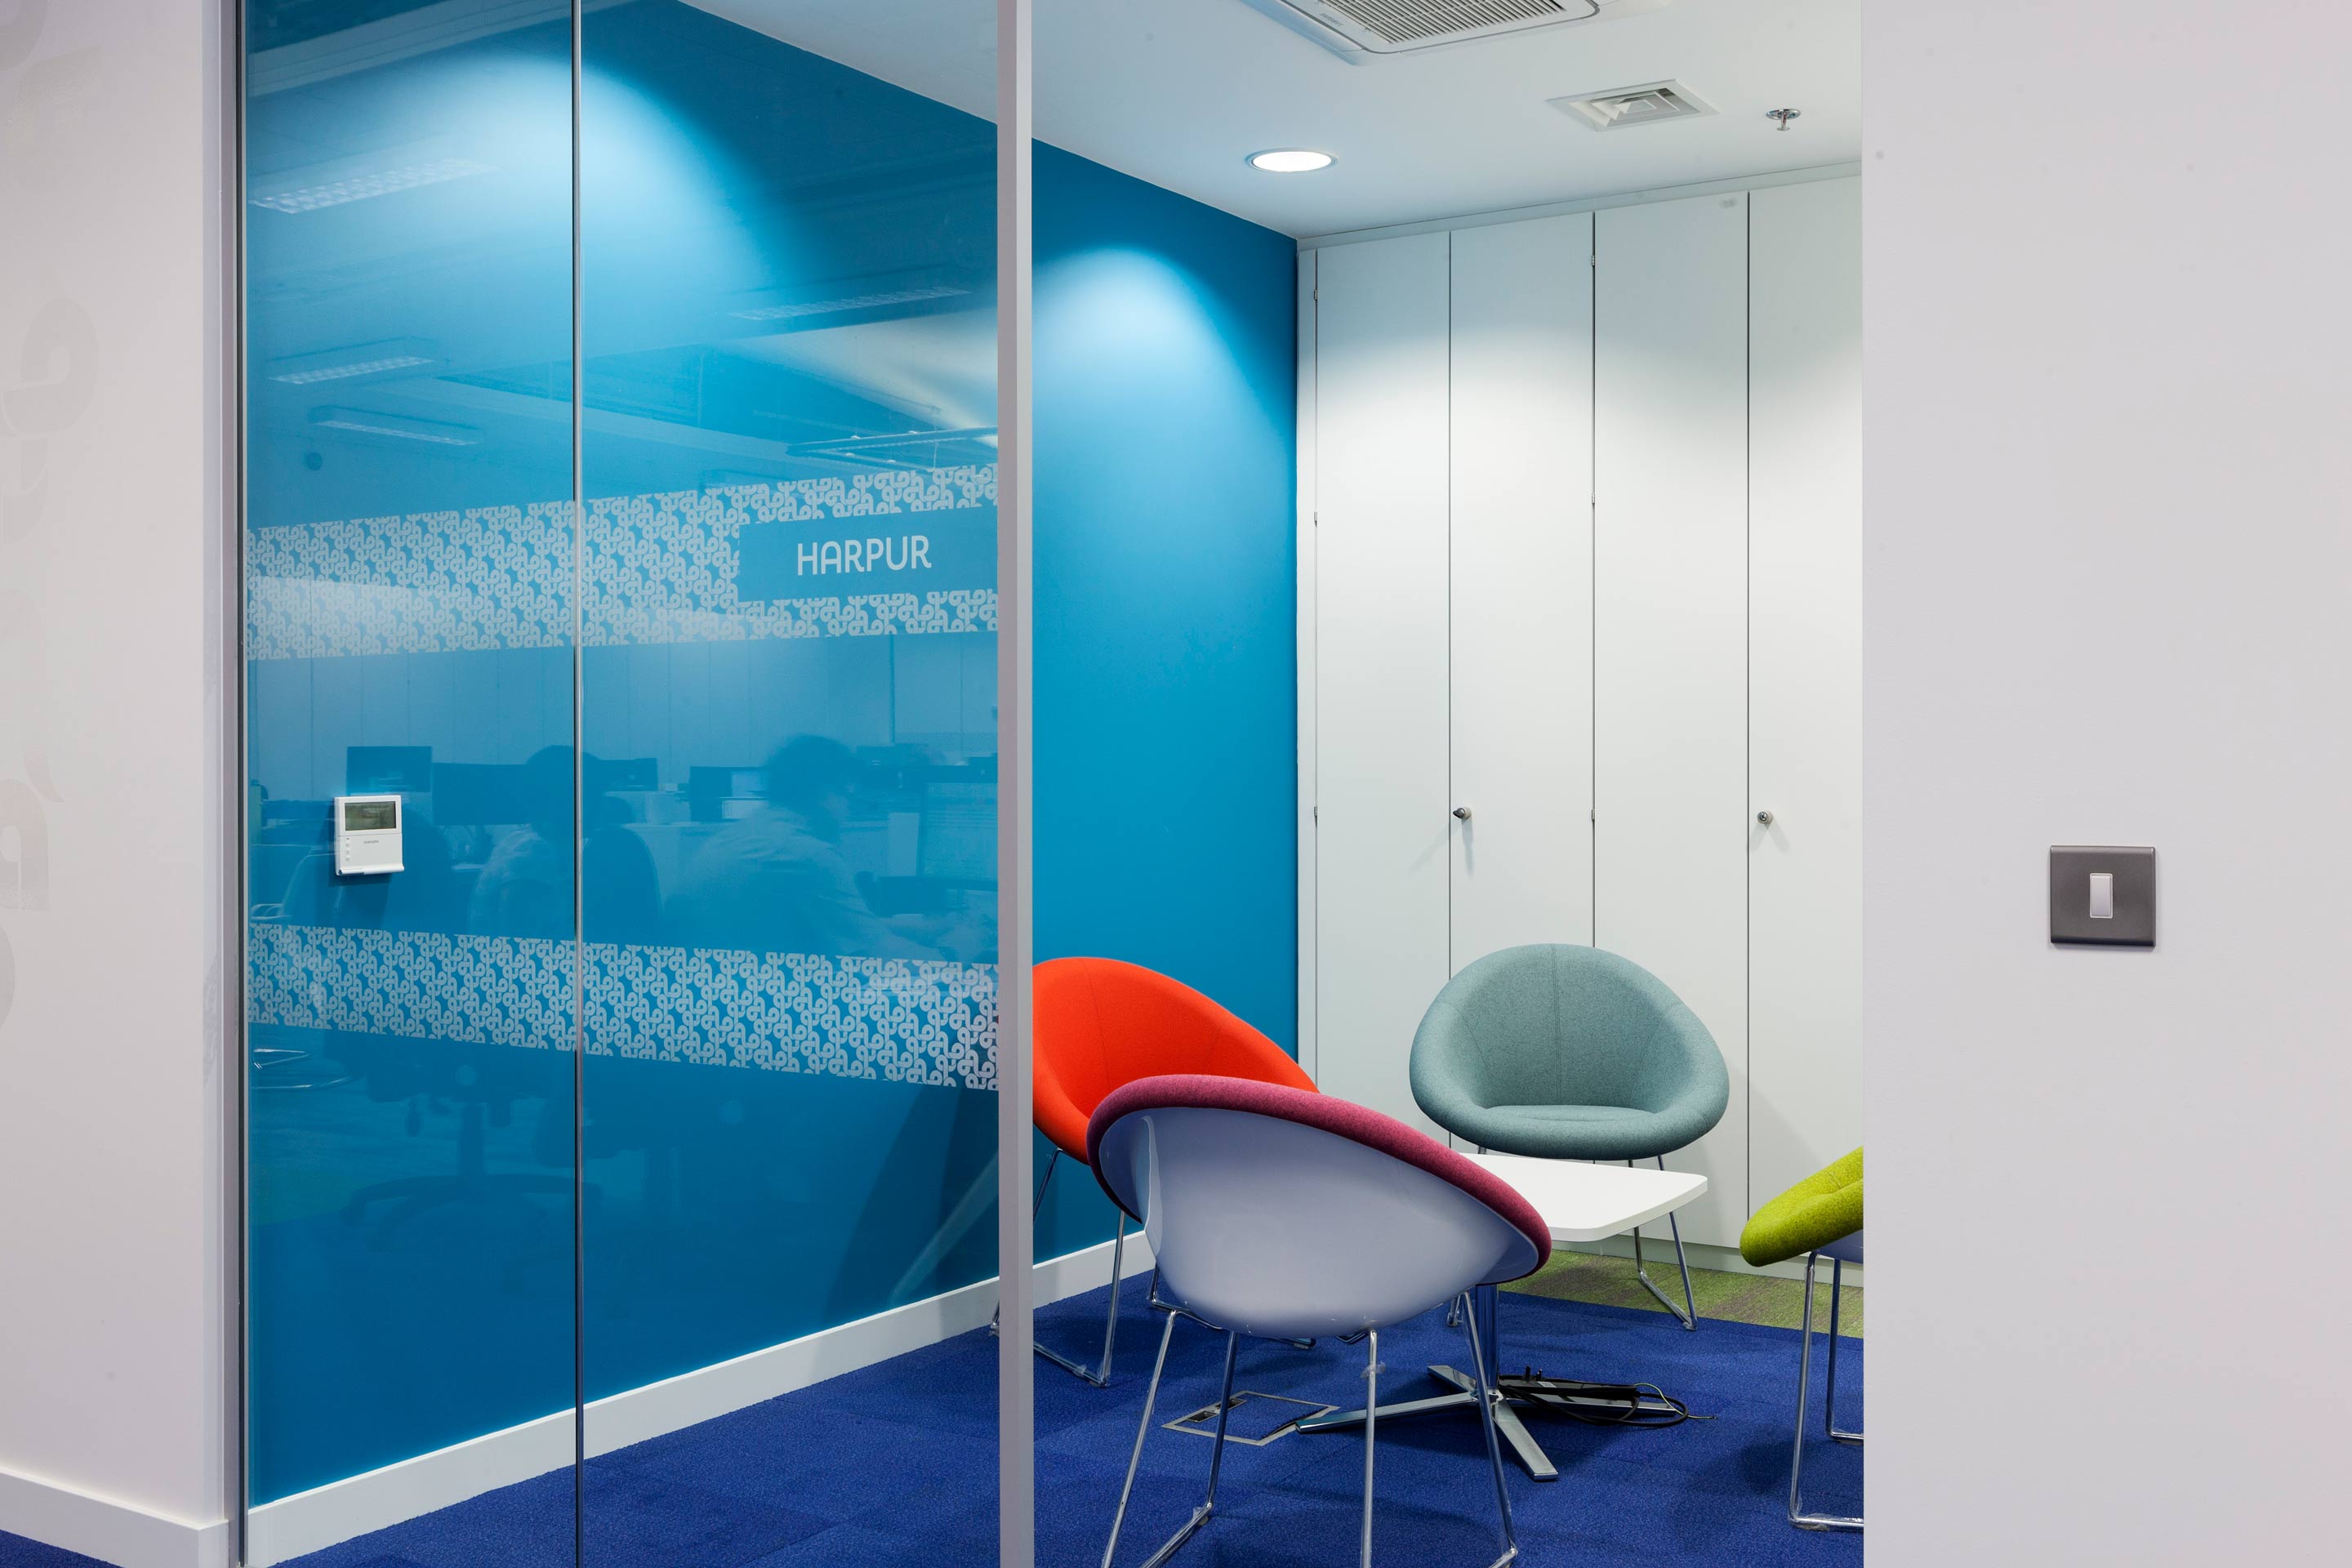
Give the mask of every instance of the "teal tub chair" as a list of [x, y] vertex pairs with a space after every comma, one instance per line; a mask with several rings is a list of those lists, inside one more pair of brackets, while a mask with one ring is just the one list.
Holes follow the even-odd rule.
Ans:
[[[1664, 1163], [1665, 1155], [1696, 1142], [1718, 1123], [1727, 1107], [1730, 1085], [1723, 1058], [1707, 1028], [1662, 981], [1628, 959], [1588, 946], [1542, 944], [1505, 949], [1473, 962], [1447, 983], [1421, 1024], [1411, 1053], [1411, 1084], [1419, 1107], [1440, 1127], [1483, 1150], [1540, 1158]], [[1638, 1279], [1689, 1331], [1696, 1328], [1695, 1300], [1677, 1223], [1669, 1215], [1685, 1299], [1676, 1305], [1646, 1273], [1638, 1228], [1633, 1234]]]

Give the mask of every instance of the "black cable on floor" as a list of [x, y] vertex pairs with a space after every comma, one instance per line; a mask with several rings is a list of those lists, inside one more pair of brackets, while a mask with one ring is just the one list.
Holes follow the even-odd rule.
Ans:
[[1591, 1426], [1669, 1428], [1687, 1421], [1706, 1421], [1716, 1417], [1693, 1414], [1685, 1403], [1664, 1394], [1657, 1385], [1647, 1384], [1609, 1384], [1550, 1378], [1530, 1366], [1523, 1374], [1497, 1379], [1498, 1391], [1508, 1397]]

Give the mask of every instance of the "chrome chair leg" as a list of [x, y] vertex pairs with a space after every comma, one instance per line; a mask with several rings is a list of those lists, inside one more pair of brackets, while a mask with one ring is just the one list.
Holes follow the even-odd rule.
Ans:
[[1843, 1444], [1860, 1446], [1864, 1444], [1864, 1433], [1858, 1431], [1844, 1431], [1837, 1427], [1834, 1418], [1835, 1380], [1840, 1335], [1839, 1316], [1842, 1299], [1842, 1258], [1833, 1257], [1825, 1391], [1824, 1431], [1830, 1438]]
[[1233, 1390], [1239, 1337], [1237, 1331], [1229, 1331], [1221, 1391], [1219, 1416], [1213, 1448], [1211, 1468], [1206, 1493], [1201, 1511], [1204, 1519], [1213, 1508], [1222, 1462], [1223, 1445], [1226, 1435], [1229, 1415], [1234, 1403]]
[[1813, 1300], [1819, 1253], [1808, 1254], [1804, 1285], [1805, 1294], [1801, 1325], [1800, 1373], [1788, 1510], [1789, 1521], [1797, 1528], [1816, 1531], [1863, 1531], [1863, 1518], [1806, 1513], [1802, 1509], [1801, 1482], [1809, 1401], [1810, 1361], [1812, 1332]]
[[[1206, 1495], [1186, 1522], [1144, 1562], [1140, 1568], [1159, 1568], [1190, 1540], [1211, 1517], [1221, 1468], [1231, 1405], [1239, 1333], [1228, 1331], [1216, 1431], [1213, 1441]], [[1171, 1312], [1167, 1316], [1162, 1338], [1110, 1534], [1101, 1562], [1101, 1568], [1111, 1568], [1145, 1440], [1150, 1428], [1151, 1416], [1175, 1324], [1180, 1314]]]
[[1364, 1494], [1360, 1559], [1361, 1568], [1372, 1568], [1372, 1545], [1374, 1491], [1375, 1431], [1378, 1409], [1377, 1381], [1381, 1368], [1379, 1361], [1379, 1335], [1377, 1330], [1368, 1332], [1368, 1360], [1365, 1378], [1367, 1384], [1364, 1427]]
[[[1148, 1308], [1154, 1312], [1181, 1314], [1216, 1331], [1223, 1331], [1203, 1319], [1181, 1307], [1160, 1298], [1159, 1291], [1159, 1272], [1156, 1265], [1152, 1271], [1147, 1300]], [[1318, 1342], [1310, 1337], [1276, 1339], [1270, 1342], [1288, 1345], [1298, 1350], [1313, 1350]]]
[[[1033, 1204], [1033, 1229], [1041, 1214], [1044, 1199], [1061, 1156], [1061, 1151], [1056, 1147], [1051, 1151], [1045, 1169], [1039, 1179]], [[992, 1310], [990, 1329], [992, 1335], [999, 1331], [1001, 1318], [1001, 1300], [999, 1306]]]
[[[1468, 1331], [1475, 1390], [1497, 1501], [1504, 1551], [1488, 1568], [1509, 1568], [1520, 1556], [1502, 1467], [1502, 1447], [1496, 1415], [1503, 1403], [1491, 1384], [1476, 1307], [1465, 1299], [1454, 1303]], [[1213, 1516], [1233, 1394], [1240, 1333], [1223, 1330], [1227, 1342], [1210, 1470], [1204, 1498], [1183, 1525], [1138, 1567], [1161, 1568]], [[1146, 1438], [1149, 1434], [1177, 1319], [1206, 1322], [1180, 1308], [1166, 1311], [1161, 1342], [1147, 1388], [1142, 1412], [1100, 1568], [1112, 1568]], [[1363, 1510], [1360, 1550], [1360, 1568], [1372, 1568], [1379, 1375], [1379, 1331], [1367, 1330], [1366, 1404], [1361, 1418], [1364, 1426]]]
[[[1638, 1280], [1680, 1323], [1686, 1331], [1695, 1331], [1696, 1322], [1694, 1293], [1685, 1247], [1680, 1238], [1678, 1222], [1671, 1210], [1667, 1215], [1674, 1241], [1685, 1294], [1685, 1303], [1678, 1307], [1647, 1274], [1643, 1248], [1643, 1234], [1638, 1225], [1632, 1231]], [[1656, 1168], [1662, 1172], [1665, 1169], [1662, 1155], [1655, 1158]], [[1629, 1168], [1636, 1168], [1635, 1160], [1628, 1159], [1625, 1163]]]
[[[1097, 1387], [1107, 1386], [1112, 1365], [1119, 1307], [1119, 1291], [1123, 1272], [1123, 1248], [1126, 1214], [1118, 1213], [1115, 1228], [1112, 1270], [1105, 1333], [1099, 1365], [1092, 1370], [1034, 1339], [1033, 1348], [1038, 1355]], [[1033, 1202], [1033, 1224], [1041, 1213], [1044, 1200], [1062, 1153], [1058, 1147], [1051, 1152]], [[991, 1333], [998, 1331], [1001, 1316], [1001, 1304], [991, 1319]]]
[[1102, 1560], [1102, 1568], [1110, 1568], [1128, 1507], [1144, 1442], [1149, 1431], [1153, 1409], [1176, 1320], [1172, 1313], [1166, 1320], [1161, 1342], [1147, 1391], [1138, 1431], [1115, 1514], [1112, 1528]]
[[1118, 1215], [1114, 1237], [1113, 1266], [1104, 1341], [1099, 1365], [1092, 1370], [1038, 1341], [1032, 1342], [1036, 1353], [1097, 1387], [1107, 1386], [1110, 1375], [1119, 1307], [1119, 1291], [1123, 1272], [1123, 1249], [1126, 1215], [1123, 1212]]
[[1496, 1415], [1497, 1397], [1489, 1385], [1485, 1351], [1477, 1327], [1477, 1316], [1466, 1295], [1456, 1300], [1454, 1316], [1466, 1326], [1484, 1432], [1497, 1501], [1504, 1551], [1489, 1568], [1506, 1568], [1518, 1557], [1514, 1523], [1507, 1495]]

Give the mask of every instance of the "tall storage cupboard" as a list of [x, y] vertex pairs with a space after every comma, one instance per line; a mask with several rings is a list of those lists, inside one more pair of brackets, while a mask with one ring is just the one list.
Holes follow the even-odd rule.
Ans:
[[1686, 1237], [1718, 1242], [1735, 1237], [1745, 1216], [1748, 1082], [1747, 797], [1748, 700], [1748, 197], [1706, 196], [1600, 212], [1592, 271], [1596, 303], [1594, 466], [1595, 942], [1657, 973], [1712, 1031], [1730, 1073], [1731, 1105], [1717, 1129], [1675, 1163], [1706, 1173], [1710, 1189], [1681, 1219]]
[[1667, 1163], [1709, 1175], [1710, 1194], [1683, 1216], [1686, 1238], [1728, 1247], [1754, 1204], [1859, 1142], [1860, 425], [1858, 182], [1848, 177], [1328, 247], [1302, 257], [1302, 987], [1308, 1058], [1324, 1089], [1423, 1125], [1405, 1076], [1413, 1030], [1444, 979], [1486, 952], [1527, 942], [1596, 942], [1657, 973], [1708, 1025], [1730, 1070], [1732, 1102], [1717, 1131]]

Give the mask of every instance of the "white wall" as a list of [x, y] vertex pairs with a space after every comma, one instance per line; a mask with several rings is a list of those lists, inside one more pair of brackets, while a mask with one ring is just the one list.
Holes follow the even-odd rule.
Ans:
[[175, 1565], [224, 1562], [221, 1031], [219, 1025], [220, 816], [218, 431], [206, 421], [218, 374], [218, 0], [16, 0], [0, 9], [0, 1526], [121, 1563]]
[[[1870, 1552], [1881, 1563], [2320, 1562], [2342, 1556], [2339, 1472], [2352, 1377], [2342, 1320], [2352, 1047], [2352, 395], [2342, 60], [2352, 26], [2339, 6], [2079, 0], [2066, 5], [1873, 0], [1866, 12], [1866, 1039], [1872, 1190]], [[2156, 952], [2053, 951], [2046, 941], [2045, 847], [2063, 842], [2153, 844], [2160, 857]]]

